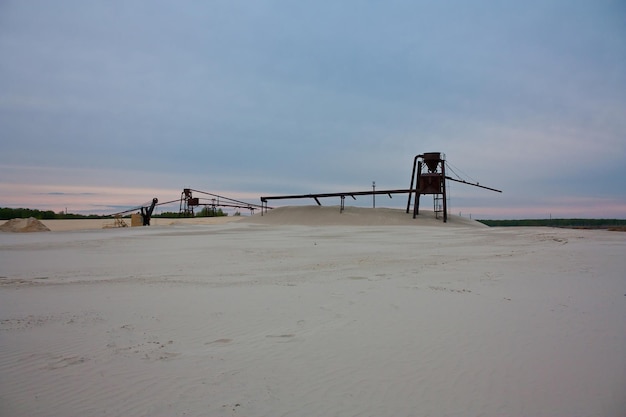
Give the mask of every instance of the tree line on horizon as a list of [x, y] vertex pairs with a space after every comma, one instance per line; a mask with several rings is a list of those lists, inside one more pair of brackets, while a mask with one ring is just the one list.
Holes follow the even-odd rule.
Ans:
[[570, 219], [533, 219], [511, 220], [476, 220], [490, 227], [517, 227], [521, 226], [534, 227], [556, 227], [579, 228], [599, 228], [622, 227], [626, 226], [626, 219], [595, 219], [574, 218]]
[[[40, 220], [63, 219], [103, 219], [112, 218], [112, 215], [100, 215], [92, 214], [86, 215], [70, 213], [63, 211], [56, 213], [51, 210], [43, 210], [23, 208], [16, 208], [0, 207], [0, 220], [8, 220], [16, 218], [28, 218], [32, 217]], [[214, 209], [211, 207], [204, 207], [201, 211], [195, 214], [194, 217], [216, 217], [229, 216], [220, 208]], [[153, 214], [152, 218], [174, 218], [181, 217], [180, 213], [176, 212], [164, 212], [159, 214]], [[130, 212], [129, 214], [122, 217], [130, 217]]]

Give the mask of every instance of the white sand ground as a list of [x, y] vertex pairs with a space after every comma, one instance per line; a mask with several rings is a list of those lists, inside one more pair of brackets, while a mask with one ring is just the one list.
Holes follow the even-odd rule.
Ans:
[[36, 233], [0, 233], [0, 416], [590, 416], [626, 416], [626, 233], [542, 228], [487, 228], [454, 216], [446, 225], [426, 214], [408, 225], [387, 225], [397, 213], [349, 210], [342, 214], [345, 224], [337, 224], [337, 208], [287, 208], [263, 216], [222, 224], [158, 224], [150, 227], [56, 231]]
[[[61, 220], [42, 220], [42, 223], [46, 225], [51, 231], [89, 230], [94, 230], [106, 228], [112, 228], [116, 227], [116, 223], [114, 219], [76, 219], [68, 220], [65, 219]], [[178, 219], [166, 218], [151, 218], [151, 226], [163, 226], [201, 224], [222, 224], [242, 219], [237, 216], [226, 216], [224, 217], [200, 218], [182, 218]], [[126, 225], [130, 227], [130, 219], [123, 219]]]

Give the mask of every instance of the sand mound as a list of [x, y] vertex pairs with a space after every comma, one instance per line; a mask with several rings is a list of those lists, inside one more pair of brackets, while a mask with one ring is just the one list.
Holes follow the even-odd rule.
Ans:
[[49, 231], [51, 230], [38, 220], [32, 217], [26, 219], [12, 219], [6, 222], [0, 226], [0, 231], [7, 232], [36, 232]]
[[437, 219], [432, 211], [421, 211], [417, 218], [413, 219], [412, 213], [407, 213], [403, 209], [347, 207], [341, 212], [339, 206], [287, 206], [273, 209], [262, 215], [259, 213], [247, 218], [243, 221], [255, 223], [278, 225], [296, 225], [319, 226], [333, 225], [344, 226], [393, 226], [397, 225], [418, 226], [439, 226], [443, 225], [447, 226], [488, 227], [476, 221], [457, 216], [449, 215], [447, 223], [443, 223], [441, 218]]

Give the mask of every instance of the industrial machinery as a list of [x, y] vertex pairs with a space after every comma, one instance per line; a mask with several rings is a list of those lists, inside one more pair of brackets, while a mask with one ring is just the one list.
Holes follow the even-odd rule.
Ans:
[[[442, 216], [445, 223], [448, 215], [446, 181], [449, 180], [501, 193], [502, 191], [481, 185], [477, 182], [469, 182], [460, 178], [445, 160], [445, 155], [439, 152], [429, 152], [414, 156], [410, 185], [408, 189], [399, 189], [377, 190], [374, 181], [372, 185], [372, 190], [344, 192], [274, 196], [261, 196], [261, 206], [210, 193], [186, 188], [181, 192], [179, 216], [184, 217], [194, 217], [194, 209], [199, 206], [210, 207], [215, 214], [218, 207], [240, 208], [247, 209], [253, 214], [255, 210], [260, 208], [262, 213], [271, 207], [267, 205], [269, 200], [312, 198], [320, 206], [320, 198], [335, 197], [341, 197], [340, 213], [344, 211], [345, 205], [345, 197], [348, 196], [356, 200], [356, 196], [372, 195], [387, 195], [391, 198], [393, 194], [408, 194], [406, 213], [409, 213], [413, 196], [415, 195], [413, 210], [413, 219], [419, 214], [420, 195], [433, 195], [434, 212], [436, 217]], [[150, 225], [151, 216], [156, 206], [173, 203], [178, 200], [170, 201], [158, 204], [158, 199], [154, 198], [151, 202], [138, 207], [114, 214], [113, 216], [120, 216], [127, 213], [136, 212], [131, 217], [131, 225]], [[446, 175], [446, 168], [456, 174], [458, 178], [454, 178]], [[194, 197], [193, 192], [209, 196], [201, 198]]]
[[141, 214], [143, 225], [144, 226], [149, 226], [150, 224], [151, 217], [155, 207], [158, 202], [158, 198], [153, 198], [151, 205], [148, 207], [141, 207]]
[[413, 165], [406, 212], [409, 213], [412, 195], [415, 194], [415, 201], [413, 209], [413, 219], [419, 214], [419, 203], [420, 195], [430, 194], [433, 195], [433, 209], [437, 217], [442, 214], [444, 223], [447, 221], [447, 205], [446, 180], [454, 181], [498, 192], [502, 191], [463, 180], [450, 177], [446, 175], [446, 165], [445, 156], [438, 152], [431, 152], [415, 156]]
[[415, 202], [413, 212], [414, 219], [419, 213], [419, 195], [428, 194], [434, 195], [434, 210], [437, 217], [442, 213], [443, 221], [447, 222], [447, 208], [446, 179], [498, 192], [502, 191], [493, 188], [487, 187], [460, 179], [450, 177], [446, 175], [446, 161], [440, 152], [430, 152], [415, 156], [412, 170], [410, 187], [406, 189], [376, 190], [373, 183], [373, 190], [349, 192], [292, 195], [278, 196], [261, 196], [262, 208], [267, 208], [268, 200], [311, 198], [315, 200], [317, 204], [321, 205], [319, 198], [336, 197], [341, 198], [340, 212], [343, 212], [345, 205], [345, 197], [348, 196], [356, 200], [355, 196], [372, 195], [387, 195], [391, 198], [392, 194], [408, 194], [408, 200], [406, 212], [409, 213], [412, 197], [415, 193]]
[[181, 194], [179, 213], [179, 216], [184, 217], [194, 217], [194, 207], [199, 206], [199, 199], [192, 196], [192, 190], [186, 187]]
[[[185, 188], [181, 194], [179, 216], [184, 217], [194, 217], [194, 208], [199, 206], [210, 207], [216, 213], [217, 207], [238, 208], [249, 209], [252, 215], [255, 209], [261, 208], [262, 206], [233, 199], [215, 194], [188, 188]], [[203, 198], [193, 197], [193, 192], [209, 196], [209, 198]]]
[[[112, 216], [120, 220], [122, 215], [139, 211], [138, 215], [139, 214], [141, 218], [141, 225], [145, 226], [149, 226], [150, 224], [152, 214], [158, 202], [158, 198], [153, 198], [152, 202], [127, 210], [113, 214]], [[116, 219], [116, 226], [122, 227], [126, 227], [126, 224], [122, 221]], [[133, 214], [131, 217], [131, 226], [135, 226], [133, 215], [134, 216], [137, 214]]]
[[[157, 198], [153, 198], [151, 202], [111, 215], [117, 219], [115, 223], [115, 227], [124, 227], [126, 226], [121, 217], [131, 212], [131, 226], [137, 226], [141, 225], [146, 226], [150, 225], [152, 215], [156, 206], [166, 205], [180, 201], [180, 206], [179, 217], [195, 217], [194, 211], [196, 207], [203, 206], [212, 209], [215, 214], [218, 207], [238, 208], [247, 209], [253, 214], [254, 210], [261, 208], [262, 206], [206, 192], [185, 188], [181, 194], [180, 200], [173, 200], [159, 203]], [[208, 198], [200, 198], [192, 196], [194, 192], [210, 196]]]

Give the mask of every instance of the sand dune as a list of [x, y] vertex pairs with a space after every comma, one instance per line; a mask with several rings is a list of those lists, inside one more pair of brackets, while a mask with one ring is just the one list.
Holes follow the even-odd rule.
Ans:
[[23, 219], [21, 218], [12, 219], [0, 224], [0, 232], [19, 233], [39, 232], [50, 231], [44, 224], [35, 218], [32, 217]]
[[27, 234], [0, 233], [0, 415], [15, 416], [297, 416], [320, 415], [345, 416], [625, 416], [626, 360], [626, 287], [624, 282], [626, 234], [604, 231], [537, 228], [486, 228], [468, 220], [453, 217], [447, 225], [426, 216], [406, 219], [412, 226], [386, 223], [393, 217], [378, 211], [289, 208], [224, 224], [157, 224], [153, 227], [65, 231]]
[[251, 217], [247, 217], [246, 221], [263, 224], [284, 225], [301, 225], [320, 226], [324, 225], [363, 226], [372, 225], [391, 226], [396, 225], [419, 226], [450, 226], [487, 227], [482, 224], [473, 220], [449, 214], [447, 224], [443, 224], [442, 218], [436, 218], [433, 211], [421, 210], [418, 216], [414, 219], [411, 212], [406, 214], [406, 210], [385, 208], [376, 208], [346, 207], [342, 212], [339, 206], [288, 206], [276, 208], [264, 213], [258, 213]]

